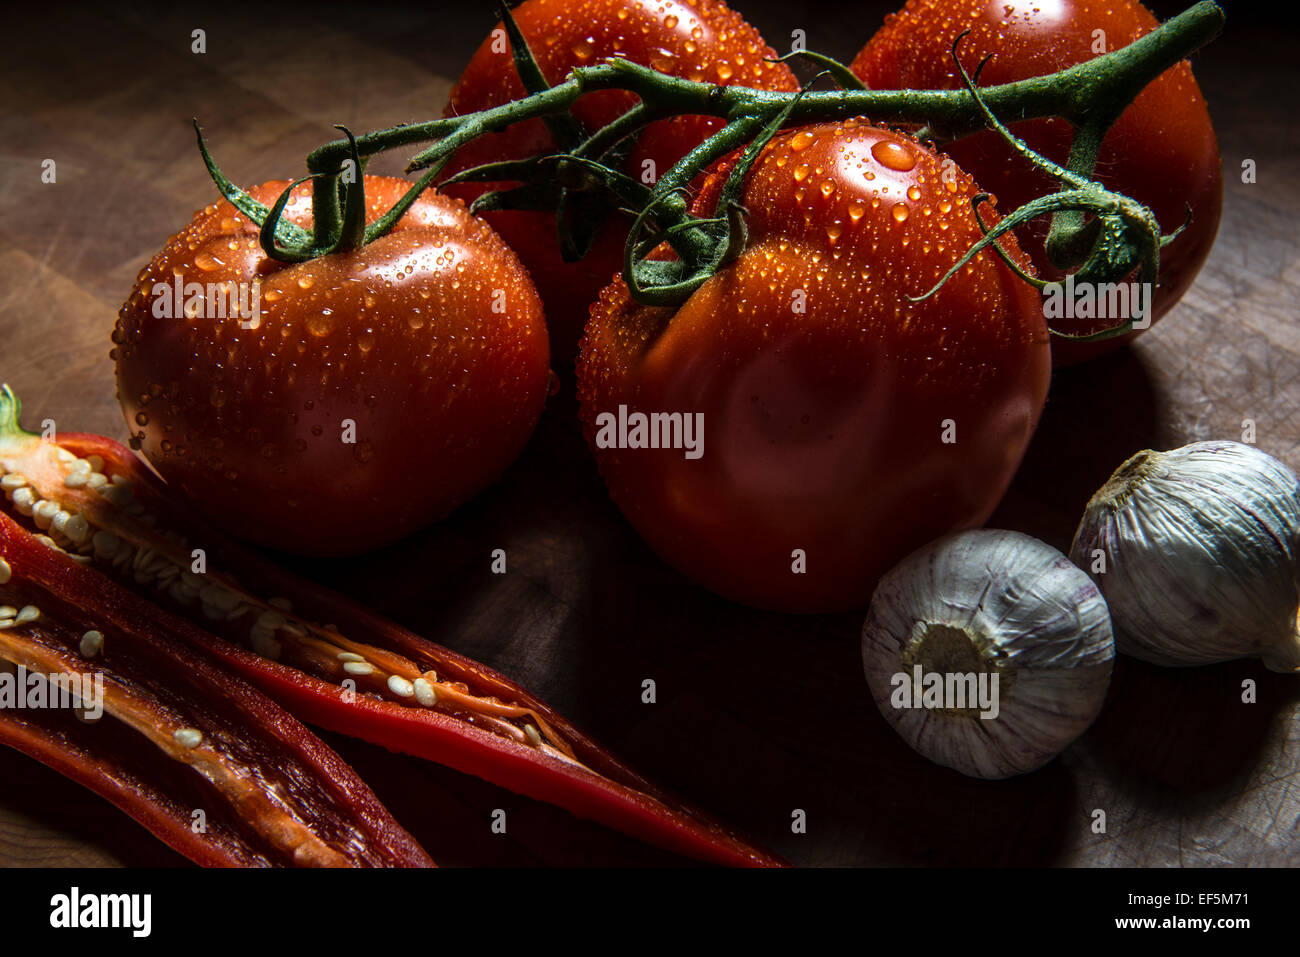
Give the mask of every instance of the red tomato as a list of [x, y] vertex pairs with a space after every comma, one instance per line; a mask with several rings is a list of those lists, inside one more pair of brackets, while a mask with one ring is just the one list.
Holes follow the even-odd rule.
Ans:
[[[904, 10], [890, 17], [854, 60], [851, 69], [872, 88], [959, 88], [962, 84], [951, 57], [952, 42], [963, 30], [972, 30], [961, 46], [962, 63], [971, 71], [987, 53], [993, 55], [980, 77], [980, 85], [996, 85], [1054, 72], [1095, 57], [1102, 30], [1106, 53], [1122, 47], [1159, 26], [1152, 14], [1133, 0], [1056, 0], [1032, 4], [1021, 0], [909, 0]], [[1185, 232], [1162, 251], [1152, 319], [1160, 319], [1187, 291], [1208, 255], [1218, 228], [1222, 201], [1221, 163], [1217, 142], [1204, 100], [1186, 61], [1153, 81], [1118, 119], [1104, 141], [1094, 178], [1150, 207], [1166, 234], [1183, 224], [1190, 204], [1193, 218]], [[1053, 189], [1053, 181], [1034, 170], [993, 131], [985, 131], [945, 146], [944, 150], [996, 197], [1005, 212]], [[1039, 119], [1010, 126], [1033, 149], [1059, 163], [1065, 163], [1073, 129], [1062, 119]], [[1059, 278], [1042, 249], [1051, 220], [1043, 218], [1016, 232], [1042, 277]], [[1053, 342], [1056, 365], [1071, 364], [1112, 350], [1132, 336], [1091, 343]], [[1115, 323], [1111, 320], [1053, 320], [1053, 327], [1074, 334], [1092, 333]]]
[[[577, 364], [583, 428], [614, 499], [630, 522], [664, 559], [707, 588], [746, 604], [783, 611], [820, 612], [866, 605], [877, 577], [913, 549], [943, 533], [984, 523], [1011, 480], [1041, 413], [1050, 374], [1049, 342], [1038, 293], [986, 250], [928, 300], [914, 304], [980, 236], [969, 199], [980, 190], [960, 169], [944, 180], [941, 158], [907, 137], [849, 120], [781, 134], [768, 145], [749, 174], [741, 202], [750, 211], [747, 249], [675, 308], [638, 306], [620, 279], [607, 288], [593, 308]], [[702, 455], [692, 458], [684, 448], [633, 448], [633, 413], [682, 414], [682, 423], [703, 424]], [[708, 209], [726, 171], [719, 168], [706, 182], [699, 209]], [[620, 407], [624, 407], [628, 448], [604, 447], [617, 440]], [[986, 223], [997, 220], [985, 204]]]
[[[224, 200], [200, 211], [141, 272], [114, 330], [118, 394], [133, 441], [160, 473], [236, 536], [299, 554], [340, 554], [378, 548], [443, 515], [494, 480], [519, 454], [540, 416], [548, 385], [547, 345], [541, 304], [521, 264], [500, 238], [453, 199], [425, 192], [389, 234], [356, 251], [289, 265], [268, 258], [258, 244], [258, 229]], [[366, 176], [369, 221], [393, 205], [410, 183], [389, 177]], [[310, 222], [311, 190], [297, 189], [284, 217], [303, 227]], [[249, 191], [269, 205], [288, 184], [272, 181]], [[238, 318], [220, 318], [233, 312], [220, 284], [243, 296]], [[204, 297], [173, 294], [177, 283], [192, 284]], [[255, 288], [260, 299], [260, 320], [249, 319]]]
[[[719, 0], [661, 0], [655, 3], [624, 4], [621, 0], [529, 0], [512, 11], [549, 84], [561, 83], [573, 67], [593, 65], [616, 55], [665, 73], [694, 80], [789, 91], [799, 87], [787, 66], [764, 61], [776, 55], [754, 28]], [[554, 213], [534, 211], [500, 211], [483, 214], [528, 267], [545, 304], [555, 362], [571, 361], [591, 303], [615, 273], [620, 272], [628, 223], [617, 216], [607, 219], [585, 259], [566, 264], [560, 255]], [[525, 95], [502, 29], [479, 47], [451, 94], [445, 115], [462, 114], [495, 106]], [[628, 174], [642, 180], [650, 160], [657, 178], [722, 125], [719, 119], [684, 115], [645, 128], [627, 165]], [[449, 172], [485, 163], [555, 152], [554, 140], [541, 120], [533, 120], [476, 140], [457, 153]], [[584, 97], [572, 110], [590, 133], [616, 118], [637, 102], [634, 94], [602, 90]], [[510, 183], [452, 185], [446, 192], [469, 202], [487, 189], [508, 188]]]

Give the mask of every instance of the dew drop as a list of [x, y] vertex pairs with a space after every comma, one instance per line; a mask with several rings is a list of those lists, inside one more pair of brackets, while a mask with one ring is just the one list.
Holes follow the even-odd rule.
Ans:
[[801, 131], [794, 136], [790, 141], [790, 148], [796, 152], [804, 150], [814, 142], [815, 137], [812, 133], [805, 131]]
[[892, 211], [892, 215], [895, 221], [901, 223], [907, 220], [909, 214], [907, 206], [901, 203], [893, 205]]
[[852, 221], [857, 223], [865, 213], [865, 206], [860, 202], [854, 201], [849, 208], [849, 214]]
[[871, 151], [875, 159], [882, 165], [892, 170], [903, 172], [910, 170], [916, 165], [916, 158], [911, 151], [899, 143], [889, 140], [882, 140], [873, 145]]
[[794, 180], [797, 182], [801, 182], [809, 175], [810, 167], [806, 164], [801, 164], [794, 169], [793, 174]]
[[308, 318], [305, 323], [307, 331], [313, 336], [319, 338], [329, 335], [334, 330], [334, 322], [331, 309], [325, 309], [318, 313]]
[[195, 266], [204, 271], [213, 271], [225, 264], [207, 252], [202, 252], [197, 255], [195, 259]]

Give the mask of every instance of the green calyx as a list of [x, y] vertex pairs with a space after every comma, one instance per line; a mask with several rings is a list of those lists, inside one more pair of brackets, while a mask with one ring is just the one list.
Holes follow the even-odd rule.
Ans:
[[[526, 97], [482, 111], [353, 136], [325, 144], [307, 156], [308, 175], [294, 184], [313, 183], [313, 227], [307, 231], [282, 219], [292, 186], [269, 209], [233, 185], [216, 166], [195, 123], [204, 162], [222, 195], [261, 229], [260, 241], [268, 256], [289, 263], [356, 248], [387, 233], [427, 187], [458, 182], [512, 182], [518, 185], [485, 193], [472, 205], [473, 212], [502, 209], [555, 210], [558, 243], [566, 261], [586, 256], [602, 223], [619, 209], [634, 217], [624, 254], [624, 275], [634, 300], [651, 305], [678, 305], [745, 247], [745, 213], [739, 202], [747, 173], [769, 140], [785, 127], [868, 115], [873, 121], [922, 125], [918, 136], [940, 144], [991, 126], [1034, 165], [1053, 176], [1062, 188], [1012, 211], [990, 230], [975, 212], [984, 235], [920, 301], [931, 296], [966, 263], [989, 247], [1025, 280], [1041, 288], [1046, 284], [1025, 274], [997, 243], [1000, 236], [1040, 215], [1053, 217], [1046, 250], [1058, 269], [1075, 269], [1076, 282], [1117, 282], [1137, 272], [1143, 283], [1156, 280], [1160, 249], [1179, 234], [1163, 235], [1149, 209], [1090, 180], [1100, 144], [1111, 124], [1148, 83], [1211, 40], [1223, 26], [1223, 12], [1213, 0], [1204, 0], [1126, 47], [1051, 75], [980, 89], [958, 61], [966, 88], [957, 90], [867, 91], [844, 64], [810, 50], [793, 53], [822, 66], [840, 88], [782, 93], [684, 80], [616, 57], [594, 66], [576, 68], [561, 82], [549, 85], [508, 7], [500, 11]], [[705, 115], [723, 119], [725, 124], [649, 187], [621, 171], [641, 130], [652, 122], [677, 115]], [[542, 119], [557, 145], [550, 155], [487, 164], [438, 180], [456, 150], [477, 137], [531, 119]], [[372, 154], [431, 141], [413, 156], [406, 170], [423, 174], [388, 212], [366, 227], [362, 168]], [[1065, 168], [1037, 155], [1005, 128], [1004, 121], [1059, 116], [1073, 124], [1077, 133]], [[587, 92], [616, 89], [636, 94], [639, 102], [604, 128], [588, 132], [569, 108]], [[695, 215], [683, 194], [694, 178], [726, 155], [742, 148], [710, 215]], [[1119, 336], [1134, 326], [1132, 318], [1124, 324], [1080, 339]], [[649, 259], [661, 242], [672, 246], [676, 259]]]
[[[1180, 234], [1187, 223], [1165, 237], [1151, 211], [1127, 196], [1107, 189], [1076, 171], [1057, 164], [1032, 150], [993, 114], [957, 54], [967, 31], [955, 40], [951, 53], [964, 84], [976, 101], [990, 127], [1035, 168], [1057, 180], [1063, 189], [1031, 201], [1010, 213], [990, 230], [985, 226], [978, 207], [990, 197], [982, 193], [972, 198], [972, 209], [984, 236], [974, 244], [928, 292], [909, 301], [921, 302], [937, 293], [957, 272], [988, 246], [1024, 281], [1043, 291], [1050, 283], [1028, 275], [997, 242], [1000, 236], [1042, 215], [1055, 216], [1049, 245], [1055, 265], [1064, 269], [1076, 268], [1075, 283], [1117, 283], [1138, 271], [1139, 281], [1154, 284], [1158, 271], [1160, 249]], [[1092, 334], [1076, 335], [1050, 330], [1060, 338], [1081, 342], [1104, 340], [1125, 334], [1133, 328], [1137, 319], [1131, 316], [1124, 322]], [[1117, 112], [1100, 129], [1095, 125], [1084, 127], [1089, 145], [1082, 150], [1072, 150], [1072, 156], [1085, 156], [1089, 170], [1095, 161], [1097, 147]], [[976, 71], [976, 79], [987, 58]]]

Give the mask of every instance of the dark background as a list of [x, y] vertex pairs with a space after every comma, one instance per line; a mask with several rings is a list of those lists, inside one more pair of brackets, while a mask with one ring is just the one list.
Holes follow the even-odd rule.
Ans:
[[[538, 692], [632, 763], [801, 865], [954, 864], [1296, 864], [1300, 687], [1252, 662], [1174, 672], [1120, 659], [1103, 716], [1084, 738], [1042, 772], [1004, 783], [977, 782], [929, 764], [900, 743], [871, 705], [857, 653], [862, 614], [792, 618], [723, 603], [682, 579], [651, 555], [609, 502], [575, 425], [571, 381], [564, 381], [526, 453], [501, 482], [445, 522], [370, 557], [295, 564], [424, 634], [493, 665]], [[495, 20], [488, 4], [220, 4], [191, 12], [166, 5], [106, 9], [45, 4], [6, 12], [0, 70], [0, 371], [25, 401], [29, 416], [125, 438], [107, 355], [114, 313], [152, 252], [215, 194], [195, 151], [188, 118], [199, 115], [225, 171], [238, 183], [291, 176], [338, 122], [360, 131], [438, 115], [453, 79]], [[1196, 286], [1175, 311], [1131, 350], [1056, 376], [1042, 426], [993, 526], [1018, 528], [1065, 549], [1088, 495], [1133, 450], [1238, 436], [1242, 417], [1257, 419], [1261, 447], [1300, 469], [1297, 215], [1300, 211], [1295, 35], [1272, 6], [1228, 3], [1228, 31], [1193, 61], [1220, 135], [1228, 192], [1218, 244]], [[336, 736], [328, 736], [442, 864], [648, 864], [677, 862], [607, 831], [457, 773]], [[183, 862], [126, 817], [26, 757], [0, 751], [0, 864], [170, 864]], [[849, 60], [894, 4], [737, 2], [775, 47], [800, 27], [812, 48]], [[512, 573], [488, 575], [488, 552], [506, 547]], [[1237, 174], [1244, 157], [1258, 161], [1259, 183], [1244, 186]], [[57, 187], [38, 182], [43, 157], [59, 161]], [[506, 808], [510, 835], [491, 835], [489, 814]], [[1259, 681], [1259, 704], [1238, 703], [1245, 677]], [[190, 30], [207, 30], [207, 55], [190, 55]], [[640, 704], [642, 679], [657, 680], [659, 703]], [[1107, 810], [1109, 833], [1090, 833], [1092, 808]], [[793, 808], [807, 811], [808, 834], [789, 832]], [[1161, 17], [1183, 5], [1158, 3]]]

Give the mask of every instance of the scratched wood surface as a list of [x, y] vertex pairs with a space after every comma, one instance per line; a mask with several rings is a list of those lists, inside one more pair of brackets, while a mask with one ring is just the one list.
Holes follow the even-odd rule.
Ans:
[[[860, 672], [857, 643], [862, 614], [788, 618], [729, 605], [692, 586], [654, 558], [609, 503], [575, 425], [571, 381], [563, 383], [525, 454], [500, 483], [445, 522], [370, 557], [295, 564], [422, 633], [485, 661], [531, 687], [650, 774], [799, 864], [1293, 865], [1300, 861], [1300, 685], [1249, 662], [1175, 672], [1120, 659], [1102, 718], [1067, 754], [1038, 773], [1003, 783], [976, 782], [931, 765], [905, 748], [875, 712]], [[199, 115], [226, 170], [238, 183], [288, 176], [339, 121], [363, 130], [438, 114], [453, 78], [490, 25], [489, 14], [439, 3], [298, 10], [283, 4], [227, 5], [202, 15], [156, 9], [109, 13], [75, 8], [11, 13], [0, 68], [0, 371], [25, 401], [29, 422], [52, 417], [61, 427], [125, 437], [107, 355], [114, 316], [139, 267], [214, 192], [195, 153], [188, 117]], [[1300, 126], [1276, 105], [1297, 102], [1296, 76], [1283, 29], [1229, 6], [1229, 32], [1195, 62], [1219, 130], [1228, 186], [1221, 233], [1208, 267], [1178, 309], [1130, 351], [1056, 376], [1043, 422], [1014, 486], [991, 524], [1024, 530], [1064, 549], [1090, 492], [1133, 450], [1239, 436], [1243, 418], [1255, 419], [1260, 446], [1300, 470], [1300, 328], [1297, 317]], [[447, 770], [334, 735], [328, 736], [439, 861], [449, 864], [667, 864], [680, 862], [554, 809]], [[0, 748], [0, 865], [175, 865], [183, 861], [118, 811], [20, 754]], [[884, 4], [826, 3], [808, 10], [766, 0], [741, 6], [773, 43], [803, 27], [811, 47], [848, 58], [881, 21]], [[488, 575], [488, 550], [507, 548], [511, 574]], [[507, 810], [508, 835], [490, 833], [492, 809]], [[656, 679], [658, 704], [640, 703], [642, 679]], [[1243, 679], [1258, 681], [1258, 704], [1240, 703]], [[207, 30], [207, 54], [190, 53], [192, 29]], [[1258, 183], [1239, 182], [1242, 159], [1257, 161]], [[40, 162], [56, 159], [57, 183], [41, 184]], [[790, 833], [794, 808], [807, 812], [807, 834]], [[1106, 833], [1091, 832], [1094, 808], [1107, 812]]]

